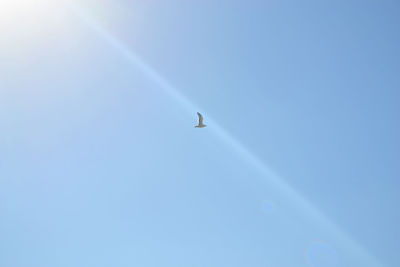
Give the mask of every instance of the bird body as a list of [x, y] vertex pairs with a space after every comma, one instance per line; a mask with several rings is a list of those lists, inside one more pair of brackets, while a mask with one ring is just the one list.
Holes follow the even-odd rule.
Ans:
[[207, 126], [208, 125], [203, 124], [203, 116], [198, 112], [197, 111], [198, 119], [198, 125], [194, 126], [196, 128], [203, 128]]

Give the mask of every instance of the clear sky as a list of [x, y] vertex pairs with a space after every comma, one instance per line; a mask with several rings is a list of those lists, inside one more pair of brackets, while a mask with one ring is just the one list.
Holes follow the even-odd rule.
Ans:
[[[45, 0], [5, 0], [0, 3], [0, 267], [96, 267], [100, 266], [177, 267], [260, 267], [267, 267], [400, 266], [399, 152], [400, 76], [400, 5], [398, 1], [346, 0], [329, 1], [311, 0], [221, 1], [151, 0], [78, 0], [66, 2]], [[203, 113], [207, 128], [195, 129], [197, 110]]]

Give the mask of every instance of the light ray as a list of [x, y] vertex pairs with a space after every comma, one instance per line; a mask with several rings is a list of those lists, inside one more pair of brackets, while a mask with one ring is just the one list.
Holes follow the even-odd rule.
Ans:
[[[363, 267], [377, 267], [382, 265], [374, 256], [369, 253], [359, 244], [337, 226], [317, 208], [266, 164], [262, 159], [258, 157], [226, 130], [218, 123], [207, 116], [208, 130], [213, 131], [216, 136], [236, 153], [241, 156], [243, 160], [256, 169], [268, 183], [273, 184], [277, 190], [287, 197], [294, 206], [300, 208], [308, 218], [321, 225], [335, 237], [342, 247], [343, 251], [349, 252], [353, 259], [360, 259], [356, 262], [361, 262]], [[154, 69], [143, 60], [130, 48], [118, 39], [89, 16], [80, 10], [75, 9], [76, 12], [96, 33], [106, 41], [115, 49], [120, 52], [127, 62], [138, 68], [160, 88], [181, 105], [189, 112], [194, 113], [202, 110], [187, 98], [176, 88], [172, 85]]]

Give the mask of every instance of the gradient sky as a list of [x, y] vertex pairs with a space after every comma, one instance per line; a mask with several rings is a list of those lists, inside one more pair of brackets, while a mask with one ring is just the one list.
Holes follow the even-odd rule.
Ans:
[[[348, 0], [329, 1], [309, 0], [230, 1], [138, 0], [75, 0], [73, 4], [46, 0], [5, 0], [0, 7], [0, 267], [96, 267], [100, 266], [181, 267], [237, 267], [241, 266], [264, 267], [400, 266], [399, 151], [400, 71], [400, 4], [393, 0], [374, 1]], [[208, 128], [195, 129], [196, 111], [202, 111]]]

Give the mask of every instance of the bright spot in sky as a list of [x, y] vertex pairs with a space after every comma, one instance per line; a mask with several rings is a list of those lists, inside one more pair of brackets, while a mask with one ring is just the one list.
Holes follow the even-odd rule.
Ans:
[[1, 22], [7, 21], [10, 22], [16, 22], [19, 20], [23, 20], [31, 18], [33, 16], [40, 14], [44, 14], [51, 5], [51, 1], [47, 0], [2, 0], [0, 3], [0, 18]]
[[[1, 72], [3, 85], [0, 88], [0, 103], [12, 95], [20, 97], [21, 94], [27, 94], [30, 90], [34, 95], [39, 95], [37, 91], [44, 92], [44, 86], [30, 87], [23, 85], [33, 81], [45, 80], [41, 77], [41, 73], [46, 73], [40, 69], [44, 66], [37, 63], [45, 61], [49, 62], [51, 60], [47, 56], [49, 49], [58, 50], [61, 55], [62, 51], [62, 47], [66, 47], [65, 43], [70, 40], [73, 41], [76, 35], [78, 27], [74, 25], [74, 18], [71, 16], [64, 0], [0, 0], [0, 46]], [[19, 78], [24, 72], [24, 79]]]
[[59, 0], [55, 1], [47, 0], [0, 0], [0, 32], [4, 38], [4, 32], [11, 32], [16, 31], [20, 33], [24, 31], [27, 32], [33, 27], [37, 27], [39, 25], [44, 28], [48, 27], [50, 26], [45, 24], [48, 23], [48, 19], [58, 17], [65, 13], [65, 0]]

